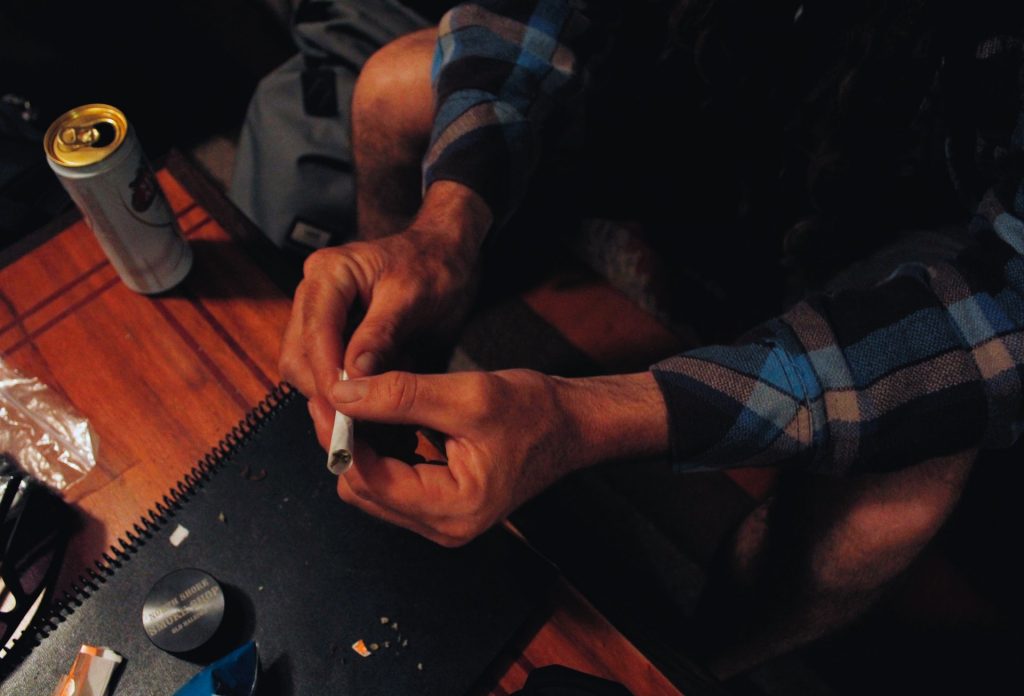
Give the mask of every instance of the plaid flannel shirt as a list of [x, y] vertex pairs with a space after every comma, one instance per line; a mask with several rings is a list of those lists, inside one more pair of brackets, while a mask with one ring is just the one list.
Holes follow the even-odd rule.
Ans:
[[[833, 473], [892, 470], [929, 458], [979, 447], [1008, 446], [1018, 438], [1024, 414], [1024, 179], [1002, 183], [985, 197], [970, 228], [971, 242], [950, 261], [905, 262], [883, 281], [871, 287], [811, 296], [733, 345], [702, 347], [665, 360], [651, 367], [669, 409], [672, 460], [681, 470], [790, 463]], [[442, 19], [434, 68], [437, 116], [424, 168], [424, 185], [443, 179], [462, 182], [483, 196], [501, 222], [521, 200], [543, 144], [545, 123], [583, 87], [582, 71], [607, 7], [592, 3], [541, 0], [537, 2], [468, 3], [455, 8]], [[975, 60], [1018, 60], [1022, 80], [1005, 88], [1018, 91], [1024, 83], [1024, 43], [1016, 35], [989, 40], [978, 47]], [[1024, 111], [1014, 132], [988, 150], [1004, 157], [1024, 155]]]

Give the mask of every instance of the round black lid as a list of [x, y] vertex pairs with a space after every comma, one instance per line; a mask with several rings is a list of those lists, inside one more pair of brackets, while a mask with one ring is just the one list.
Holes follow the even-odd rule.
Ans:
[[148, 594], [142, 609], [142, 620], [145, 631], [153, 644], [165, 651], [175, 653], [189, 652], [202, 646], [216, 633], [224, 617], [225, 602], [223, 590], [215, 578], [201, 570], [187, 568], [171, 572], [156, 582]]

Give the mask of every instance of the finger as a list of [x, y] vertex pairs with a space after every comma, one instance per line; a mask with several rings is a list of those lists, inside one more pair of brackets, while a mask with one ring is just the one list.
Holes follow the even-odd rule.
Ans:
[[407, 372], [390, 372], [380, 375], [335, 383], [329, 393], [330, 401], [335, 408], [355, 418], [381, 423], [421, 425], [453, 435], [462, 432], [468, 417], [475, 411], [480, 392], [478, 381], [482, 378], [479, 373], [462, 373], [446, 375], [419, 375]]
[[315, 385], [316, 394], [327, 395], [334, 383], [338, 381], [344, 352], [343, 336], [349, 311], [356, 294], [353, 285], [344, 281], [336, 282], [311, 281], [305, 294], [303, 305], [299, 308], [302, 314], [302, 334], [301, 339]]
[[400, 283], [392, 282], [379, 284], [375, 289], [365, 316], [353, 333], [345, 353], [345, 365], [350, 377], [361, 377], [376, 374], [390, 365], [402, 341], [406, 339], [415, 327], [413, 311], [417, 295]]
[[278, 363], [281, 378], [290, 383], [308, 397], [315, 393], [315, 383], [302, 340], [302, 312], [298, 309], [301, 305], [304, 289], [301, 283], [296, 291], [292, 310], [282, 340], [282, 345]]
[[371, 467], [365, 460], [358, 466], [354, 465], [346, 475], [351, 485], [364, 497], [370, 498], [400, 514], [418, 519], [438, 521], [447, 517], [458, 492], [458, 487], [446, 466], [435, 464], [410, 465], [403, 461], [388, 457], [378, 457]]
[[414, 532], [434, 542], [447, 546], [458, 545], [458, 541], [435, 528], [429, 521], [401, 513], [374, 498], [376, 491], [365, 489], [365, 480], [359, 477], [355, 462], [359, 462], [360, 469], [371, 470], [389, 465], [381, 462], [389, 461], [408, 468], [407, 464], [388, 458], [380, 457], [368, 446], [356, 443], [354, 463], [347, 473], [338, 477], [337, 490], [339, 497], [346, 502], [376, 517]]
[[344, 502], [353, 506], [372, 516], [394, 525], [408, 530], [442, 546], [449, 547], [455, 547], [461, 545], [463, 541], [442, 533], [413, 519], [400, 515], [373, 501], [361, 497], [354, 493], [345, 478], [341, 476], [338, 481], [337, 494]]
[[346, 480], [347, 488], [355, 497], [372, 505], [379, 513], [388, 515], [387, 519], [446, 546], [461, 546], [487, 530], [495, 520], [473, 506], [478, 489], [471, 480], [457, 481], [450, 466], [434, 464], [419, 464], [412, 466], [401, 460], [379, 456], [365, 444], [357, 441], [353, 465], [343, 476]]
[[314, 396], [309, 401], [307, 407], [313, 422], [318, 441], [325, 451], [329, 450], [329, 445], [332, 434], [335, 411], [327, 401], [321, 397]]

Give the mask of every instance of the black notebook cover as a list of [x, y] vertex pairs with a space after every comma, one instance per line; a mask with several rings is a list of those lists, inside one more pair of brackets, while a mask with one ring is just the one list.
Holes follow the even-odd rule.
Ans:
[[[23, 638], [4, 662], [3, 672], [13, 671], [0, 684], [2, 694], [50, 694], [83, 643], [109, 647], [125, 657], [115, 696], [171, 694], [202, 668], [202, 661], [189, 661], [163, 652], [150, 643], [142, 627], [142, 607], [147, 592], [158, 579], [177, 568], [199, 568], [213, 575], [224, 587], [229, 609], [243, 620], [234, 624], [232, 642], [256, 639], [263, 667], [259, 694], [287, 695], [460, 694], [469, 689], [536, 607], [552, 571], [511, 534], [497, 528], [464, 548], [447, 550], [406, 531], [378, 521], [341, 502], [313, 432], [302, 396], [278, 391], [270, 396], [126, 537], [126, 549], [108, 554], [78, 601], [47, 619], [40, 636]], [[370, 657], [360, 657], [349, 647], [359, 639], [378, 648]], [[190, 534], [177, 548], [168, 539], [180, 523]]]

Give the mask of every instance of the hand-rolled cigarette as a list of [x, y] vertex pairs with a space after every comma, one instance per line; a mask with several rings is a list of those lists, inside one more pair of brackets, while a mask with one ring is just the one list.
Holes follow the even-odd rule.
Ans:
[[[353, 420], [340, 412], [336, 412], [332, 433], [327, 463], [328, 470], [335, 475], [342, 475], [351, 466], [353, 458], [352, 454]], [[347, 380], [349, 375], [342, 369], [340, 379]]]

